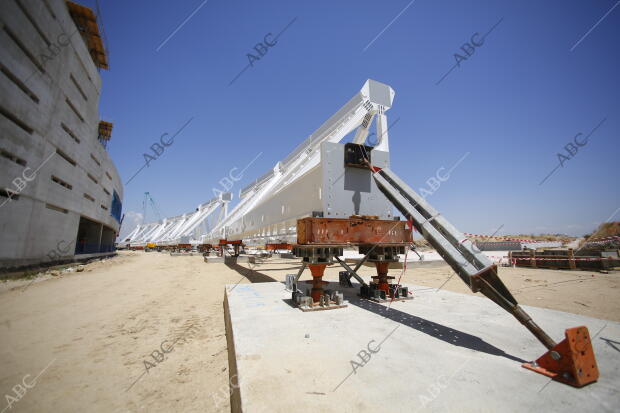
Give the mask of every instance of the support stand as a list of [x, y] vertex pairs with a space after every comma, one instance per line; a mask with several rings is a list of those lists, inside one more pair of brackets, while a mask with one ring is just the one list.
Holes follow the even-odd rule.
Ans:
[[[339, 246], [319, 246], [297, 245], [293, 249], [295, 255], [302, 258], [302, 266], [292, 282], [292, 299], [301, 311], [314, 311], [327, 310], [348, 307], [343, 295], [337, 291], [333, 293], [323, 288], [328, 282], [322, 280], [326, 267], [333, 262], [333, 258], [343, 254], [343, 247]], [[305, 282], [311, 284], [312, 288], [304, 292], [297, 289], [299, 279], [307, 266], [310, 269], [313, 279]]]
[[313, 302], [320, 302], [321, 298], [324, 294], [323, 285], [330, 284], [322, 279], [327, 264], [309, 264], [308, 266], [310, 269], [313, 279], [313, 280], [306, 282], [312, 284], [312, 288], [310, 296], [312, 297]]

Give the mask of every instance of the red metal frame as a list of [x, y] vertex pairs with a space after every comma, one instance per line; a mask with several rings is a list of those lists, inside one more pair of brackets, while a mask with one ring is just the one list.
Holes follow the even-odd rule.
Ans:
[[270, 251], [277, 250], [290, 250], [292, 249], [292, 245], [287, 243], [269, 243], [265, 245], [266, 250], [272, 250]]
[[327, 264], [309, 264], [308, 266], [310, 269], [313, 279], [313, 280], [307, 282], [312, 284], [311, 296], [314, 302], [320, 302], [320, 297], [324, 294], [323, 285], [328, 285], [328, 282], [322, 280], [324, 273]]
[[[310, 217], [297, 220], [297, 240], [299, 245], [311, 246], [356, 245], [409, 245], [412, 241], [412, 232], [406, 221], [382, 220], [372, 217], [359, 217], [355, 216], [348, 218], [314, 218]], [[311, 282], [313, 286], [311, 294], [313, 301], [318, 301], [323, 293], [323, 285], [327, 283], [322, 280], [326, 264], [309, 264], [313, 279]], [[388, 277], [388, 268], [391, 260], [377, 261], [375, 263], [378, 276], [372, 277], [377, 283], [379, 289], [384, 290], [387, 296], [391, 296], [389, 280], [395, 277]]]
[[334, 218], [313, 218], [309, 217], [297, 220], [297, 242], [304, 245], [319, 244], [323, 245], [362, 244], [407, 244], [412, 242], [412, 231], [407, 228], [406, 221], [383, 220], [360, 217], [338, 219]]
[[219, 241], [219, 245], [242, 245], [242, 240], [232, 240], [220, 239]]

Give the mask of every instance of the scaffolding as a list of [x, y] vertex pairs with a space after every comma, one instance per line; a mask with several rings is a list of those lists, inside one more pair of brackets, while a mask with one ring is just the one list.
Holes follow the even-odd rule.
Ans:
[[108, 69], [108, 56], [100, 33], [96, 15], [90, 8], [86, 7], [70, 1], [66, 1], [69, 13], [77, 28], [78, 28], [96, 66], [101, 69]]
[[103, 145], [103, 147], [107, 149], [107, 145], [109, 141], [111, 138], [112, 129], [113, 125], [111, 122], [101, 121], [99, 122], [98, 131], [98, 138], [99, 142]]

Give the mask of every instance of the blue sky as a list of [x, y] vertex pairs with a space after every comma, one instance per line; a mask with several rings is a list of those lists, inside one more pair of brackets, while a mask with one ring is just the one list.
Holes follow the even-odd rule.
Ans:
[[[165, 133], [172, 134], [192, 119], [166, 151], [125, 186], [124, 212], [142, 212], [143, 192], [150, 192], [164, 215], [171, 216], [190, 211], [213, 196], [212, 191], [234, 166], [241, 169], [260, 154], [233, 189], [236, 198], [239, 189], [271, 168], [360, 89], [368, 77], [391, 85], [397, 93], [388, 115], [389, 122], [399, 119], [390, 132], [392, 169], [418, 191], [441, 166], [447, 169], [468, 154], [442, 185], [427, 199], [463, 232], [490, 234], [503, 224], [500, 234], [560, 232], [579, 236], [589, 232], [620, 208], [619, 162], [620, 102], [620, 7], [617, 0], [543, 1], [431, 1], [427, 0], [357, 1], [236, 1], [210, 0], [196, 11], [204, 0], [99, 2], [109, 48], [110, 71], [102, 71], [103, 91], [100, 107], [101, 118], [115, 123], [109, 151], [125, 183], [144, 163], [143, 155]], [[248, 64], [247, 53], [269, 33], [277, 34], [294, 19], [273, 48], [229, 86], [232, 79]], [[460, 48], [487, 32], [498, 24], [469, 57]], [[598, 126], [574, 157], [564, 149], [576, 137], [580, 143]], [[558, 152], [570, 157], [540, 186], [540, 182], [559, 164]], [[455, 63], [455, 53], [465, 57], [441, 82], [436, 84]], [[195, 14], [170, 38], [171, 33], [196, 10]], [[124, 234], [134, 222], [125, 221]], [[155, 218], [150, 210], [146, 220]]]

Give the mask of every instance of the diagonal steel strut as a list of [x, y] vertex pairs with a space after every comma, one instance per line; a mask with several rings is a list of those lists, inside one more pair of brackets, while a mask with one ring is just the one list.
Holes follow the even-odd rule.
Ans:
[[531, 318], [519, 305], [497, 274], [497, 266], [468, 239], [431, 206], [428, 202], [405, 183], [388, 168], [380, 169], [372, 167], [373, 176], [379, 188], [394, 205], [415, 227], [469, 287], [474, 292], [480, 292], [510, 313], [520, 322], [546, 347], [551, 350], [556, 344]]

